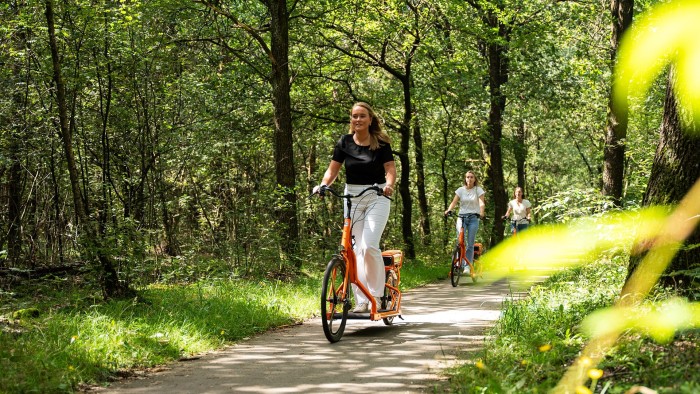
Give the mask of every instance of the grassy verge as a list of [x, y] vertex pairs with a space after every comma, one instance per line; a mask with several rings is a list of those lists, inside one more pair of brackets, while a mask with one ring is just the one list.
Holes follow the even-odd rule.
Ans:
[[[135, 368], [150, 367], [220, 348], [249, 336], [276, 327], [297, 323], [318, 314], [321, 271], [287, 282], [265, 279], [207, 279], [186, 285], [151, 285], [141, 291], [138, 299], [103, 302], [77, 285], [66, 291], [66, 280], [42, 281], [15, 293], [0, 293], [0, 392], [73, 392], [82, 385], [99, 384]], [[445, 268], [417, 258], [405, 264], [402, 270], [402, 286], [404, 290], [423, 285], [445, 276]]]
[[[595, 264], [563, 272], [532, 288], [529, 297], [505, 302], [501, 317], [488, 335], [484, 350], [477, 353], [465, 355], [465, 363], [451, 371], [449, 391], [464, 393], [545, 393], [555, 386], [586, 343], [586, 339], [579, 331], [579, 324], [584, 317], [595, 310], [612, 304], [622, 285], [626, 274], [626, 265], [616, 261], [602, 260]], [[660, 393], [700, 393], [700, 343], [700, 333], [696, 330], [679, 333], [670, 343], [658, 344], [633, 333], [627, 334], [597, 367], [589, 375], [595, 377], [596, 373], [603, 373], [599, 379], [588, 381], [588, 392], [613, 394], [626, 392], [635, 386], [649, 387]], [[662, 292], [656, 295], [657, 299], [672, 296]]]

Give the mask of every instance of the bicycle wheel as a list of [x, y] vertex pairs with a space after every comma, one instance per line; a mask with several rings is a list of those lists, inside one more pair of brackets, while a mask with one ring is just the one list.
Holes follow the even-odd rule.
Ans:
[[[389, 287], [385, 286], [384, 291], [384, 295], [381, 302], [381, 310], [387, 310], [392, 308], [393, 295], [393, 291]], [[395, 287], [397, 286], [398, 278], [396, 274], [393, 270], [386, 271], [386, 284]], [[383, 318], [384, 325], [392, 325], [395, 316], [390, 316], [392, 317]]]
[[481, 262], [477, 259], [474, 263], [475, 277], [482, 278], [483, 278], [483, 266]]
[[346, 271], [345, 262], [342, 258], [337, 256], [330, 261], [325, 271], [322, 288], [321, 301], [321, 307], [322, 323], [325, 336], [332, 343], [338, 342], [343, 334], [346, 323], [349, 308], [348, 293], [345, 284]]
[[478, 271], [478, 264], [479, 266], [478, 260], [477, 260], [473, 262], [471, 269], [471, 276], [473, 283], [477, 283], [478, 281], [479, 272]]
[[460, 250], [459, 245], [456, 245], [452, 255], [451, 272], [451, 282], [453, 287], [456, 287], [458, 285], [460, 277], [462, 273]]

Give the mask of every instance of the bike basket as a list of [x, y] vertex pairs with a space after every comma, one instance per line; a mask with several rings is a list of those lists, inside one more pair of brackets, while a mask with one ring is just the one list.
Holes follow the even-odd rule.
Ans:
[[398, 268], [402, 267], [403, 259], [403, 252], [399, 250], [388, 250], [382, 252], [383, 262], [384, 260], [384, 266], [394, 266]]
[[482, 254], [483, 250], [483, 245], [480, 243], [475, 243], [474, 246], [474, 254], [478, 256], [479, 256]]

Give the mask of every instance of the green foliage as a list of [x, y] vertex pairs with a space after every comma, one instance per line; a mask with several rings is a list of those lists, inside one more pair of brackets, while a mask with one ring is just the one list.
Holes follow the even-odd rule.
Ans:
[[607, 212], [615, 209], [611, 199], [601, 194], [600, 191], [593, 189], [580, 189], [572, 188], [540, 199], [540, 204], [532, 209], [537, 215], [539, 223], [567, 223], [574, 219], [599, 216]]
[[0, 391], [11, 392], [39, 390], [43, 392], [68, 391], [78, 383], [96, 383], [122, 369], [158, 365], [186, 356], [217, 348], [269, 328], [291, 323], [308, 317], [317, 309], [318, 279], [298, 280], [293, 284], [269, 280], [250, 281], [234, 280], [215, 280], [184, 286], [153, 286], [146, 290], [135, 300], [117, 301], [94, 305], [70, 302], [42, 317], [23, 324], [14, 333], [3, 330], [0, 343], [3, 377], [0, 381]]
[[[484, 350], [468, 356], [465, 364], [454, 369], [450, 381], [450, 391], [462, 393], [542, 393], [547, 392], [556, 385], [569, 364], [579, 355], [587, 340], [581, 325], [585, 316], [614, 302], [626, 276], [626, 255], [619, 255], [609, 259], [602, 259], [578, 268], [563, 271], [530, 288], [526, 294], [514, 292], [512, 298], [505, 302], [501, 316], [494, 327], [488, 332]], [[660, 393], [690, 392], [700, 384], [697, 375], [686, 371], [695, 370], [700, 366], [697, 330], [682, 331], [671, 341], [663, 345], [655, 344], [635, 335], [627, 335], [599, 366], [603, 372], [602, 378], [597, 380], [598, 388], [607, 387], [607, 393], [623, 393], [635, 384], [654, 388]], [[664, 299], [671, 294], [658, 293], [657, 299]], [[684, 368], [676, 368], [682, 364]]]

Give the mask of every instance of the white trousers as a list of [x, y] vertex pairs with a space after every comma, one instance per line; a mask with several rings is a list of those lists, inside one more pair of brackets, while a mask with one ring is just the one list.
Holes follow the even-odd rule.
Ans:
[[[390, 209], [390, 200], [382, 196], [377, 196], [376, 192], [370, 191], [358, 198], [353, 198], [351, 210], [352, 226], [352, 234], [354, 238], [354, 250], [357, 262], [357, 272], [358, 280], [368, 289], [372, 296], [379, 297], [383, 296], [385, 280], [384, 266], [380, 248], [380, 240], [389, 217]], [[352, 286], [356, 305], [369, 301], [354, 283]], [[345, 193], [357, 194], [371, 185], [354, 185], [346, 184]], [[379, 185], [382, 189], [385, 185]]]

